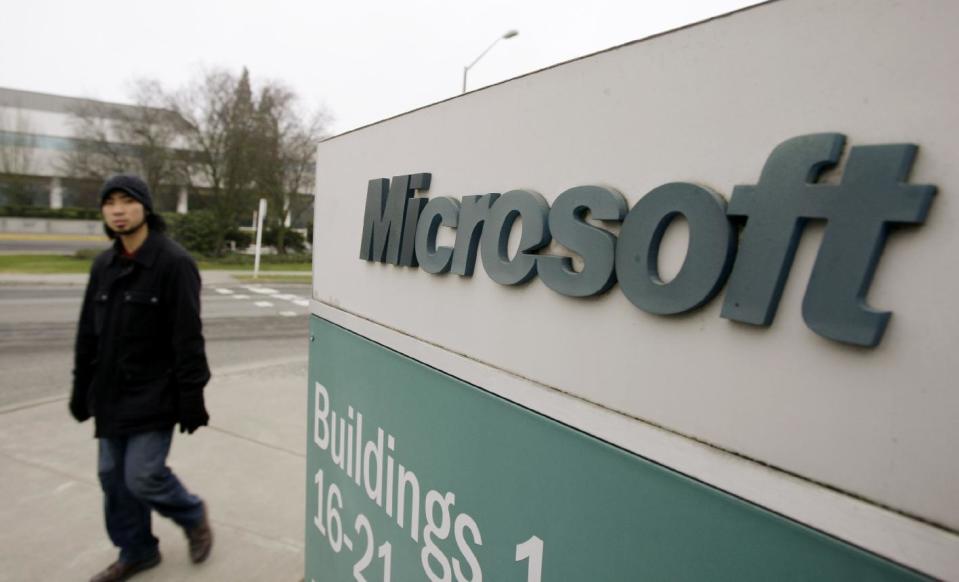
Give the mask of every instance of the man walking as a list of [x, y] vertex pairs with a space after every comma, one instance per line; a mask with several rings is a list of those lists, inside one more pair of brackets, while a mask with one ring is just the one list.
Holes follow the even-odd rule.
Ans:
[[198, 497], [188, 492], [166, 464], [175, 424], [190, 434], [210, 420], [204, 405], [203, 389], [210, 378], [200, 320], [200, 278], [195, 262], [181, 246], [164, 235], [163, 218], [154, 212], [148, 184], [134, 175], [116, 175], [105, 181], [99, 197], [106, 233], [115, 240], [112, 248], [99, 255], [93, 264], [80, 315], [76, 344], [73, 388], [69, 407], [73, 416], [81, 422], [92, 416], [95, 420], [95, 435], [99, 440], [98, 473], [104, 496], [106, 529], [113, 544], [119, 548], [119, 559], [92, 578], [91, 582], [122, 581], [161, 562], [157, 539], [151, 532], [151, 510], [170, 518], [184, 529], [193, 563], [205, 561], [213, 543], [205, 503]]

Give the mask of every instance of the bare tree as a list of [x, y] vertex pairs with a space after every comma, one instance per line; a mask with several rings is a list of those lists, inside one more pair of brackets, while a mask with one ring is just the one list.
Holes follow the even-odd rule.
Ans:
[[225, 236], [256, 207], [256, 198], [265, 197], [269, 200], [268, 226], [276, 233], [278, 252], [285, 252], [285, 235], [288, 230], [283, 221], [287, 213], [296, 218], [310, 202], [303, 194], [312, 190], [315, 148], [323, 132], [328, 119], [322, 112], [304, 119], [296, 109], [296, 94], [276, 82], [267, 82], [254, 97], [248, 70], [244, 69], [239, 76], [220, 70], [208, 71], [186, 88], [175, 95], [169, 106], [188, 124], [187, 143], [192, 152], [191, 177], [204, 187], [218, 223], [217, 248], [221, 248]]
[[202, 188], [216, 217], [215, 248], [222, 248], [227, 234], [237, 226], [242, 216], [253, 208], [255, 198], [256, 132], [253, 101], [248, 72], [244, 69], [239, 78], [224, 70], [207, 71], [183, 89], [170, 97], [169, 107], [185, 121], [185, 138], [187, 147], [190, 151], [189, 175], [194, 186]]
[[329, 117], [321, 110], [311, 115], [303, 115], [298, 111], [296, 94], [274, 81], [261, 90], [257, 111], [259, 146], [257, 181], [260, 193], [266, 197], [274, 211], [268, 214], [268, 226], [274, 233], [277, 252], [286, 253], [286, 236], [290, 229], [289, 224], [295, 223], [311, 206], [313, 181], [315, 176], [315, 155], [317, 143], [325, 136]]
[[163, 200], [167, 201], [179, 186], [186, 183], [186, 161], [182, 146], [183, 121], [172, 111], [163, 107], [167, 99], [159, 82], [151, 80], [135, 81], [131, 94], [135, 105], [120, 105], [87, 100], [73, 112], [74, 133], [78, 139], [77, 145], [65, 158], [66, 169], [72, 176], [101, 180], [114, 173], [126, 172], [140, 175]]
[[0, 174], [4, 175], [3, 182], [8, 204], [19, 206], [26, 206], [32, 204], [36, 188], [28, 176], [34, 173], [34, 146], [30, 126], [22, 112], [18, 110], [14, 114], [9, 113], [0, 117], [0, 128], [8, 137], [6, 143], [0, 144]]

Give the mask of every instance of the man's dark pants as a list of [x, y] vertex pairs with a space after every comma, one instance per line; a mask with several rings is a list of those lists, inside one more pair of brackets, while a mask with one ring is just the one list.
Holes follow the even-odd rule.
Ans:
[[107, 531], [111, 540], [120, 550], [120, 560], [129, 563], [145, 560], [153, 557], [158, 552], [158, 539], [151, 534], [151, 509], [171, 519], [185, 529], [191, 529], [201, 523], [203, 515], [202, 499], [189, 493], [165, 463], [170, 449], [173, 432], [173, 428], [119, 437], [99, 439], [98, 474], [105, 497], [104, 504]]

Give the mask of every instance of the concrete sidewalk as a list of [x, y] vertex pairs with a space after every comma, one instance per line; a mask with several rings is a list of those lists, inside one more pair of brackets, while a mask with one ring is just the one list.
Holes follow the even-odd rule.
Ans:
[[[159, 566], [134, 578], [139, 581], [264, 581], [297, 582], [303, 578], [307, 371], [306, 356], [216, 370], [206, 393], [212, 424], [191, 435], [176, 435], [168, 463], [188, 487], [207, 501], [216, 540], [209, 561], [197, 567], [189, 562], [184, 534], [171, 522], [154, 514], [154, 532], [159, 538], [163, 561]], [[69, 415], [66, 396], [0, 409], [0, 524], [0, 582], [43, 580], [86, 580], [116, 558], [116, 551], [105, 534], [102, 512], [102, 498], [96, 474], [96, 447], [91, 421], [79, 425]]]

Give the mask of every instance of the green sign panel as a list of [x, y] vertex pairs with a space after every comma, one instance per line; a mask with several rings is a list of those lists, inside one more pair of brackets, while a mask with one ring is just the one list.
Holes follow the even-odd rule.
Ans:
[[512, 403], [314, 316], [311, 320], [306, 523], [306, 581], [433, 582], [499, 582], [667, 580], [901, 580], [922, 578], [916, 573]]

